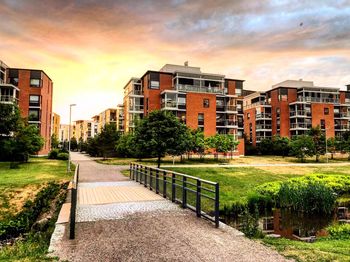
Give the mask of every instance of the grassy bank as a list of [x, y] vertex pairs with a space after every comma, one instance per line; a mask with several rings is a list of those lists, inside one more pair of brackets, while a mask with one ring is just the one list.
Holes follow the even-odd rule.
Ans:
[[166, 168], [178, 172], [198, 177], [212, 181], [219, 182], [220, 186], [220, 206], [222, 209], [225, 205], [229, 206], [236, 201], [245, 201], [248, 194], [254, 187], [266, 182], [279, 181], [283, 181], [293, 177], [316, 174], [341, 175], [350, 175], [350, 168], [346, 166], [323, 166], [319, 167], [309, 166], [303, 167], [253, 167], [225, 168], [226, 167], [210, 168], [199, 167], [195, 168], [189, 167], [180, 168], [182, 167]]
[[49, 259], [45, 257], [49, 243], [50, 237], [53, 231], [60, 205], [65, 197], [65, 190], [63, 189], [46, 191], [44, 199], [37, 199], [39, 193], [48, 188], [50, 182], [61, 185], [69, 181], [72, 175], [66, 173], [66, 161], [50, 160], [43, 158], [30, 159], [29, 163], [20, 164], [18, 169], [9, 169], [9, 163], [0, 163], [0, 224], [11, 225], [17, 220], [20, 221], [22, 217], [31, 217], [30, 212], [37, 211], [40, 207], [38, 220], [46, 217], [50, 218], [45, 224], [45, 228], [30, 230], [30, 224], [36, 221], [32, 221], [24, 227], [22, 223], [16, 222], [16, 229], [21, 229], [26, 228], [27, 233], [18, 238], [14, 243], [0, 249], [0, 261], [44, 261]]

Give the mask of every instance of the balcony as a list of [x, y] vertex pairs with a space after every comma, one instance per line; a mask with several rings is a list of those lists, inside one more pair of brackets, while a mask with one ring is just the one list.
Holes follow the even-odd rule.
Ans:
[[333, 98], [326, 98], [310, 97], [298, 97], [296, 101], [297, 102], [307, 102], [324, 103], [333, 103], [338, 104], [340, 102], [339, 99]]
[[256, 136], [256, 142], [258, 143], [265, 139], [270, 139], [273, 137], [269, 136]]
[[258, 106], [262, 106], [271, 107], [271, 106], [268, 102], [264, 101], [261, 101], [257, 102], [244, 106], [244, 109], [248, 109], [253, 108]]
[[142, 112], [144, 111], [144, 106], [142, 105], [133, 105], [135, 106], [131, 106], [129, 107], [129, 111]]
[[256, 114], [256, 120], [261, 119], [271, 119], [271, 114], [269, 113], [259, 113], [261, 114]]
[[129, 95], [132, 95], [143, 96], [143, 91], [141, 90], [131, 90], [129, 93]]
[[16, 104], [18, 103], [18, 99], [15, 97], [8, 95], [1, 95], [0, 98], [0, 102], [3, 103], [16, 103]]
[[226, 127], [231, 126], [229, 127], [235, 126], [233, 127], [238, 127], [238, 121], [232, 120], [217, 120], [216, 122], [216, 126], [219, 127]]
[[290, 125], [290, 129], [310, 129], [312, 127], [311, 123], [309, 124], [302, 123], [298, 123], [296, 124], [294, 123]]
[[350, 130], [350, 126], [345, 124], [346, 125], [336, 125], [334, 126], [335, 130], [340, 131], [346, 131]]
[[267, 124], [263, 125], [256, 125], [256, 131], [265, 130], [271, 131], [272, 127], [272, 125], [270, 124]]
[[299, 110], [295, 111], [290, 111], [290, 117], [311, 117], [311, 111]]
[[191, 92], [204, 93], [223, 94], [224, 94], [224, 89], [220, 87], [211, 87], [201, 86], [189, 85], [179, 84], [177, 85], [176, 86], [176, 90], [186, 92]]

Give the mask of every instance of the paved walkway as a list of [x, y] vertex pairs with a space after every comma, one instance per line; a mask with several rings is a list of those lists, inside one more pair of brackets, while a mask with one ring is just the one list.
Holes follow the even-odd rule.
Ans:
[[72, 153], [73, 162], [80, 163], [80, 182], [78, 188], [78, 198], [76, 240], [68, 240], [68, 232], [67, 227], [58, 227], [56, 234], [56, 241], [52, 246], [53, 254], [63, 260], [74, 261], [225, 261], [287, 261], [276, 252], [260, 244], [246, 238], [238, 231], [223, 224], [217, 229], [206, 220], [197, 218], [193, 212], [181, 208], [135, 182], [131, 181], [120, 173], [121, 167], [99, 164], [83, 155]]

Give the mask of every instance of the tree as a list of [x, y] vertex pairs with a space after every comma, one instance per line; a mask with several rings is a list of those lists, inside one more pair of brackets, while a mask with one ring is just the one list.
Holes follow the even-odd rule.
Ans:
[[209, 147], [215, 149], [216, 154], [215, 155], [216, 158], [218, 158], [218, 154], [216, 153], [228, 153], [229, 151], [233, 151], [238, 144], [239, 142], [235, 139], [233, 135], [225, 134], [217, 134], [208, 138], [208, 143]]
[[208, 143], [207, 145], [206, 140], [204, 134], [200, 129], [196, 129], [191, 131], [191, 141], [192, 139], [191, 147], [190, 151], [191, 151], [194, 153], [199, 154], [201, 159], [202, 159], [205, 152], [208, 148]]
[[98, 141], [98, 136], [94, 136], [96, 137], [90, 138], [87, 140], [87, 147], [86, 152], [91, 156], [95, 157], [99, 155], [98, 143], [97, 139]]
[[57, 148], [58, 148], [59, 142], [59, 141], [56, 134], [52, 134], [51, 137], [51, 147], [52, 149]]
[[181, 156], [181, 162], [182, 160], [182, 155], [192, 149], [192, 136], [191, 132], [187, 126], [183, 124], [182, 124], [179, 126], [180, 130], [178, 130], [178, 140], [174, 147], [170, 148], [169, 147], [168, 154], [169, 154], [173, 156]]
[[115, 124], [106, 124], [103, 128], [97, 139], [99, 152], [103, 157], [105, 159], [108, 157], [115, 155], [116, 151], [115, 150], [115, 146], [118, 140], [119, 140], [120, 134], [117, 130]]
[[76, 138], [74, 137], [72, 137], [70, 143], [70, 150], [73, 151], [77, 150], [78, 148], [78, 143]]
[[23, 120], [21, 118], [19, 109], [17, 105], [13, 105], [0, 103], [0, 139], [5, 138], [6, 138], [11, 135], [11, 133], [17, 130], [23, 124]]
[[273, 150], [274, 154], [278, 155], [282, 155], [284, 157], [288, 155], [290, 150], [290, 141], [288, 137], [286, 137], [274, 136], [272, 139], [273, 144], [272, 142]]
[[305, 135], [301, 135], [303, 136], [298, 136], [296, 139], [292, 140], [290, 144], [291, 146], [291, 150], [292, 154], [298, 158], [301, 162], [305, 162], [305, 157], [310, 156], [310, 157], [314, 156], [315, 152], [315, 146], [312, 137]]
[[331, 159], [334, 159], [334, 155], [337, 150], [338, 144], [338, 140], [336, 138], [332, 137], [328, 139], [327, 140], [327, 151], [331, 153]]
[[274, 154], [273, 149], [273, 142], [271, 138], [263, 138], [258, 145], [258, 149], [261, 154], [264, 155], [270, 155]]
[[134, 157], [138, 155], [135, 141], [135, 137], [133, 133], [125, 133], [127, 134], [123, 134], [119, 139], [116, 144], [115, 149], [118, 155], [122, 157]]
[[183, 142], [180, 140], [187, 136], [184, 133], [187, 128], [184, 124], [180, 123], [178, 119], [170, 112], [166, 111], [159, 111], [157, 110], [152, 112], [147, 116], [138, 122], [135, 129], [135, 140], [136, 144], [140, 145], [143, 150], [152, 154], [157, 157], [157, 164], [160, 168], [161, 158], [167, 154], [174, 153], [178, 149], [183, 147], [178, 145]]
[[40, 136], [39, 131], [37, 127], [32, 125], [24, 125], [15, 133], [12, 153], [15, 161], [22, 161], [27, 162], [30, 154], [36, 154], [43, 147], [44, 143], [44, 139]]
[[313, 127], [308, 131], [308, 135], [311, 136], [312, 139], [314, 143], [314, 153], [316, 157], [316, 162], [319, 162], [320, 155], [326, 154], [325, 153], [325, 149], [326, 139], [325, 135], [322, 131], [319, 125], [318, 127]]

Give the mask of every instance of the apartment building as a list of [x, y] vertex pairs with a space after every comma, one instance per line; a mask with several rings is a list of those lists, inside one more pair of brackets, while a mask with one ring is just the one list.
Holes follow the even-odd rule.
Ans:
[[311, 127], [320, 126], [325, 133], [327, 138], [336, 136], [340, 137], [344, 131], [349, 130], [350, 112], [350, 86], [347, 86], [347, 90], [342, 90], [332, 87], [323, 87], [315, 86], [312, 81], [292, 80], [286, 80], [271, 87], [273, 88], [265, 92], [258, 92], [248, 95], [244, 98], [244, 110], [245, 134], [254, 146], [265, 138], [270, 138], [275, 135], [292, 138], [292, 137], [305, 134]]
[[28, 119], [28, 123], [37, 126], [45, 142], [42, 150], [37, 154], [44, 155], [50, 152], [51, 140], [52, 103], [53, 82], [45, 72], [41, 70], [10, 68], [0, 61], [0, 101], [3, 103], [17, 103], [19, 107], [22, 117]]
[[97, 133], [98, 125], [98, 123], [93, 120], [78, 120], [73, 123], [73, 136], [79, 141], [81, 138], [83, 141], [87, 141], [90, 138], [94, 137]]
[[207, 137], [217, 133], [226, 134], [232, 134], [242, 140], [238, 148], [237, 154], [244, 155], [244, 144], [242, 139], [244, 130], [243, 97], [243, 80], [227, 78], [223, 74], [203, 73], [199, 67], [192, 67], [185, 63], [185, 65], [176, 65], [166, 64], [158, 71], [147, 71], [141, 78], [133, 78], [124, 86], [124, 128], [126, 132], [132, 131], [135, 125], [135, 120], [141, 118], [154, 110], [165, 110], [173, 112], [180, 120], [192, 129], [201, 128]]
[[65, 124], [60, 124], [59, 133], [58, 138], [60, 143], [61, 142], [68, 141], [69, 139], [69, 125]]
[[60, 121], [60, 115], [59, 115], [55, 113], [53, 113], [52, 122], [51, 128], [52, 126], [51, 134], [55, 134], [57, 138], [59, 137]]
[[98, 119], [98, 133], [100, 133], [101, 132], [103, 127], [107, 124], [117, 124], [117, 109], [115, 108], [109, 108], [105, 110], [98, 115], [98, 118], [95, 116], [92, 118]]
[[122, 104], [118, 104], [116, 110], [116, 127], [118, 131], [123, 132], [124, 132], [124, 105]]

